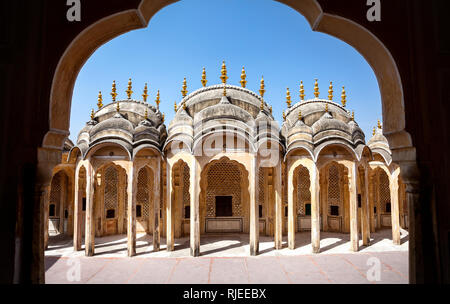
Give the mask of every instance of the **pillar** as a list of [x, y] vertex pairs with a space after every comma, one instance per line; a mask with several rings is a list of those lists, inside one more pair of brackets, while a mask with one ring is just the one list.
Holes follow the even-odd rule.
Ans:
[[95, 231], [94, 208], [94, 174], [92, 165], [90, 159], [86, 163], [86, 210], [85, 214], [86, 218], [85, 223], [85, 256], [93, 256], [95, 248]]
[[287, 177], [288, 205], [288, 246], [291, 250], [295, 249], [295, 209], [294, 202], [293, 179], [293, 170], [291, 170], [291, 163], [288, 159], [287, 173]]
[[128, 219], [127, 220], [127, 250], [129, 258], [136, 255], [136, 194], [137, 182], [135, 176], [136, 175], [135, 168], [132, 162], [130, 162], [127, 177], [127, 215]]
[[160, 206], [161, 184], [160, 178], [161, 174], [161, 157], [158, 156], [156, 162], [156, 167], [154, 171], [154, 192], [153, 211], [154, 209], [153, 218], [153, 224], [152, 228], [153, 232], [153, 251], [159, 251], [160, 247]]
[[351, 248], [350, 246], [351, 251], [357, 252], [359, 248], [358, 224], [357, 215], [358, 211], [357, 196], [357, 175], [356, 163], [351, 163], [349, 170], [349, 192], [350, 198], [349, 196], [350, 222], [350, 234]]
[[362, 216], [361, 220], [362, 226], [362, 237], [363, 245], [366, 246], [370, 245], [370, 215], [369, 192], [369, 176], [368, 167], [367, 167], [365, 168], [364, 169], [364, 181], [363, 185], [364, 185], [362, 193], [362, 203], [361, 201]]
[[167, 183], [166, 188], [167, 192], [166, 197], [166, 241], [167, 251], [174, 251], [174, 224], [173, 209], [172, 188], [173, 188], [172, 181], [172, 166], [167, 161], [166, 168], [166, 173]]
[[275, 249], [282, 249], [282, 227], [283, 217], [282, 196], [281, 173], [282, 167], [280, 162], [278, 166], [274, 167], [273, 174], [273, 182], [275, 193]]
[[50, 186], [46, 186], [43, 192], [42, 197], [44, 201], [43, 206], [44, 204], [44, 249], [45, 251], [48, 247], [49, 232], [48, 228], [49, 224], [49, 202], [50, 198], [51, 188]]
[[256, 198], [256, 195], [258, 180], [257, 156], [256, 155], [251, 158], [251, 165], [249, 177], [250, 181], [249, 180], [250, 192], [250, 255], [255, 256], [259, 253], [259, 213], [258, 206]]
[[64, 214], [65, 216], [65, 210], [67, 194], [67, 179], [66, 175], [62, 171], [60, 174], [61, 178], [60, 179], [60, 187], [59, 208], [59, 219], [60, 217], [59, 226], [59, 233], [64, 233], [64, 223], [65, 219]]
[[73, 241], [74, 251], [78, 251], [81, 250], [82, 232], [82, 195], [79, 184], [79, 174], [80, 168], [77, 168], [75, 173], [74, 192], [74, 222]]
[[191, 256], [196, 257], [200, 256], [200, 226], [199, 203], [199, 190], [200, 186], [199, 184], [200, 178], [198, 170], [198, 164], [194, 155], [190, 167], [190, 252]]
[[391, 207], [391, 217], [392, 235], [393, 243], [396, 245], [400, 245], [400, 238], [399, 205], [398, 192], [399, 184], [398, 186], [399, 167], [393, 173], [390, 179], [390, 185]]
[[311, 180], [310, 187], [311, 199], [311, 235], [312, 253], [320, 253], [320, 182], [319, 177], [320, 177], [318, 168], [316, 163], [314, 163], [311, 169]]

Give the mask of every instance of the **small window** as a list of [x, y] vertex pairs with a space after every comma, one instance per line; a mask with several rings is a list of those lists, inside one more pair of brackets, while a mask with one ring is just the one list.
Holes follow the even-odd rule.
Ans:
[[141, 217], [142, 215], [142, 205], [136, 205], [136, 217]]
[[160, 208], [160, 218], [162, 218], [162, 210]]
[[216, 196], [216, 215], [217, 217], [226, 216], [232, 216], [232, 196]]
[[334, 216], [339, 216], [339, 206], [331, 206], [331, 215]]
[[375, 206], [374, 208], [374, 212], [376, 215], [377, 211], [377, 208]]
[[391, 211], [391, 203], [386, 203], [385, 207], [386, 213], [390, 213]]
[[311, 204], [305, 204], [305, 214], [306, 216], [310, 216], [311, 214]]
[[183, 218], [188, 219], [190, 218], [190, 206], [188, 205], [186, 207], [185, 205], [184, 211], [185, 213], [185, 217]]
[[108, 219], [115, 218], [115, 210], [113, 209], [108, 209], [106, 212], [106, 218]]
[[56, 212], [55, 213], [56, 208], [55, 204], [50, 204], [49, 207], [49, 215], [50, 217], [54, 217]]
[[82, 211], [86, 211], [86, 199], [84, 196], [82, 199]]
[[259, 208], [258, 207], [259, 211], [259, 218], [262, 218], [263, 216], [263, 206], [261, 205], [258, 206]]
[[286, 205], [285, 210], [285, 217], [288, 217], [288, 208]]
[[362, 199], [361, 194], [358, 194], [357, 198], [358, 200], [358, 208], [361, 208], [362, 204]]
[[69, 214], [68, 215], [68, 211], [67, 208], [64, 212], [64, 218], [67, 219]]

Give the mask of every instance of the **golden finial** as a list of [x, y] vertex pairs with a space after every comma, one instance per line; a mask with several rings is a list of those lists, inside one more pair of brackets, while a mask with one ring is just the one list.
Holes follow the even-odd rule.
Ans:
[[373, 137], [376, 133], [376, 127], [374, 127], [373, 130]]
[[330, 84], [328, 93], [329, 93], [328, 99], [331, 101], [333, 100], [333, 91], [334, 93], [333, 89], [333, 85], [331, 81]]
[[319, 90], [318, 83], [318, 79], [315, 79], [314, 90], [315, 99], [316, 98], [318, 98], [320, 93]]
[[112, 92], [110, 94], [112, 97], [113, 102], [117, 101], [116, 100], [116, 98], [118, 94], [116, 92], [116, 84], [114, 79], [112, 86]]
[[352, 121], [355, 121], [355, 113], [356, 112], [352, 111], [352, 119], [351, 117]]
[[298, 113], [298, 117], [299, 121], [302, 120], [302, 114], [300, 110]]
[[241, 76], [241, 80], [240, 82], [242, 87], [245, 88], [246, 86], [247, 81], [246, 80], [246, 73], [244, 67], [242, 69]]
[[183, 109], [186, 110], [187, 106], [185, 101], [182, 105]]
[[95, 114], [94, 109], [91, 110], [91, 115], [90, 116], [91, 120], [94, 120]]
[[265, 89], [265, 84], [263, 76], [260, 83], [260, 88], [259, 92], [261, 97], [263, 98], [266, 90]]
[[97, 102], [98, 109], [101, 109], [103, 107], [102, 100], [103, 102], [102, 95], [101, 90], [100, 92], [99, 90], [98, 100], [98, 104]]
[[145, 110], [144, 119], [147, 120], [148, 118], [148, 109]]
[[282, 115], [283, 119], [283, 121], [286, 121], [286, 115], [284, 111], [283, 111]]
[[206, 74], [205, 68], [203, 68], [201, 83], [202, 83], [203, 87], [205, 87], [207, 83]]
[[160, 92], [158, 89], [156, 98], [155, 102], [157, 106], [158, 110], [159, 109], [160, 99]]
[[131, 96], [133, 92], [132, 89], [132, 82], [130, 77], [128, 84], [128, 86], [126, 92], [128, 99], [131, 99]]
[[223, 89], [223, 94], [221, 95], [226, 96], [226, 84], [224, 84]]
[[289, 109], [291, 106], [291, 98], [289, 88], [287, 88], [286, 97], [286, 102]]
[[119, 100], [118, 102], [117, 100], [116, 105], [116, 111], [119, 112], [120, 110]]
[[145, 84], [142, 96], [145, 103], [146, 101], [147, 103], [147, 99], [149, 95], [148, 94], [148, 87], [146, 82]]
[[166, 121], [165, 120], [165, 115], [166, 114], [162, 113], [162, 122]]
[[174, 108], [175, 114], [178, 110], [178, 107], [176, 101], [174, 103]]
[[381, 129], [382, 129], [382, 126], [380, 120], [378, 120], [378, 128]]
[[343, 107], [347, 106], [346, 105], [346, 95], [345, 88], [343, 85], [342, 89], [341, 102]]
[[325, 112], [328, 112], [329, 108], [328, 107], [328, 103], [326, 103], [325, 108]]
[[272, 107], [273, 106], [269, 106], [269, 110], [272, 115], [273, 110]]
[[304, 91], [305, 93], [304, 88], [303, 81], [301, 81], [300, 88], [300, 95], [301, 101], [304, 101], [305, 96]]
[[260, 106], [260, 110], [263, 111], [264, 109], [264, 100], [265, 99], [261, 98]]
[[225, 61], [223, 61], [221, 73], [220, 79], [221, 79], [223, 84], [225, 84], [228, 78], [227, 73], [226, 64], [225, 66]]
[[186, 98], [187, 93], [188, 93], [187, 89], [187, 85], [186, 78], [184, 78], [181, 92], [182, 94], [183, 99], [185, 96]]

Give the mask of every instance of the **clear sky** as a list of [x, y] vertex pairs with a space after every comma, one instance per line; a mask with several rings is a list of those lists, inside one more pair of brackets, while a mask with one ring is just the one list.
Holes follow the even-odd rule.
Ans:
[[226, 61], [230, 84], [239, 85], [241, 70], [245, 65], [248, 89], [258, 92], [261, 76], [264, 76], [266, 87], [265, 101], [272, 105], [275, 118], [281, 123], [285, 104], [286, 88], [290, 88], [293, 103], [299, 101], [299, 80], [304, 82], [306, 98], [313, 98], [314, 79], [319, 78], [320, 97], [327, 99], [329, 82], [334, 81], [334, 100], [340, 102], [342, 86], [346, 86], [347, 98], [347, 109], [355, 111], [355, 119], [366, 134], [366, 142], [372, 135], [372, 128], [381, 117], [381, 99], [378, 85], [374, 72], [362, 56], [348, 44], [328, 35], [312, 31], [306, 19], [288, 6], [272, 0], [182, 0], [159, 11], [151, 20], [147, 28], [130, 32], [116, 38], [99, 48], [84, 65], [78, 76], [73, 93], [70, 132], [70, 137], [74, 142], [79, 131], [89, 119], [91, 108], [97, 109], [97, 95], [101, 89], [105, 105], [111, 102], [111, 83], [116, 80], [119, 99], [126, 99], [125, 91], [130, 76], [133, 82], [133, 99], [140, 99], [145, 82], [149, 85], [149, 102], [154, 105], [156, 91], [160, 89], [161, 99], [160, 110], [165, 113], [167, 125], [174, 115], [173, 104], [181, 100], [181, 89], [183, 78], [187, 78], [189, 93], [200, 88], [202, 68], [206, 68], [208, 85], [218, 84], [222, 60]]

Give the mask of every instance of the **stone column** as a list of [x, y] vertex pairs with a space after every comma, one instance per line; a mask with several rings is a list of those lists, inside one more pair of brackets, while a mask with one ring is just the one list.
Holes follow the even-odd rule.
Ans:
[[60, 181], [60, 185], [59, 206], [59, 219], [60, 217], [59, 226], [59, 233], [64, 233], [64, 226], [65, 216], [64, 218], [65, 213], [65, 209], [67, 193], [66, 174], [61, 172], [60, 176], [61, 176]]
[[258, 206], [256, 198], [257, 185], [258, 177], [257, 156], [256, 155], [251, 158], [251, 166], [249, 174], [250, 198], [250, 255], [255, 256], [259, 253], [259, 213]]
[[312, 253], [320, 253], [320, 179], [319, 181], [320, 176], [318, 168], [316, 163], [314, 163], [311, 169], [311, 181], [310, 185], [311, 201], [311, 235]]
[[362, 224], [362, 237], [363, 245], [368, 246], [370, 243], [370, 215], [369, 192], [369, 178], [368, 167], [367, 167], [365, 168], [364, 169], [364, 185], [362, 193], [362, 200], [361, 204], [362, 214], [361, 222]]
[[351, 251], [357, 252], [359, 248], [358, 224], [357, 215], [358, 211], [357, 196], [357, 175], [356, 163], [352, 163], [349, 168], [349, 191], [350, 199], [349, 203], [350, 211], [350, 230], [351, 248], [350, 246]]
[[127, 176], [127, 218], [128, 216], [127, 223], [127, 250], [129, 258], [136, 255], [136, 196], [137, 180], [135, 177], [136, 174], [134, 165], [132, 161], [130, 161], [129, 168]]
[[86, 163], [86, 211], [85, 213], [86, 217], [85, 222], [85, 256], [93, 256], [95, 249], [95, 230], [94, 207], [94, 173], [90, 158]]
[[283, 216], [282, 197], [281, 174], [282, 166], [281, 168], [281, 161], [278, 166], [274, 167], [274, 171], [273, 182], [275, 193], [275, 249], [282, 249], [282, 228]]
[[190, 252], [191, 256], [196, 257], [200, 255], [200, 226], [199, 203], [199, 192], [200, 184], [199, 186], [200, 179], [200, 175], [198, 171], [198, 165], [195, 156], [193, 156], [192, 161], [190, 165]]
[[172, 166], [167, 161], [166, 166], [166, 175], [167, 183], [166, 188], [167, 192], [166, 197], [166, 237], [167, 251], [174, 251], [174, 223], [173, 212], [172, 187], [173, 189], [172, 180]]
[[287, 169], [287, 176], [288, 206], [288, 246], [291, 250], [295, 249], [295, 211], [294, 201], [293, 178], [293, 170], [291, 170], [291, 165], [292, 167], [291, 161], [288, 160]]
[[50, 198], [51, 188], [50, 186], [45, 186], [42, 194], [44, 210], [44, 249], [45, 251], [48, 247], [49, 232], [48, 228], [49, 224], [49, 202]]
[[391, 207], [391, 215], [392, 237], [394, 245], [400, 245], [400, 232], [399, 213], [398, 187], [399, 188], [398, 182], [398, 178], [400, 169], [398, 167], [392, 174], [390, 181], [390, 185]]
[[160, 251], [160, 207], [161, 183], [160, 179], [161, 173], [161, 156], [157, 156], [156, 167], [154, 171], [154, 192], [153, 211], [154, 209], [153, 218], [153, 227], [152, 225], [153, 233], [153, 251]]
[[73, 241], [74, 251], [78, 251], [81, 250], [82, 234], [82, 194], [80, 190], [79, 181], [79, 174], [80, 168], [77, 168], [75, 173], [74, 192], [74, 222]]

